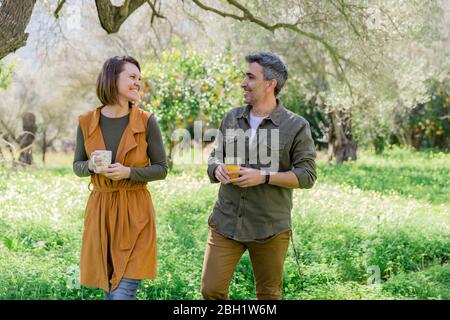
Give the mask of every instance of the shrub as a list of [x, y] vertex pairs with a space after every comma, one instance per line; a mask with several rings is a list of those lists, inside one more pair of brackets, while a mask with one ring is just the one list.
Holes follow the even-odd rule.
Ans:
[[424, 104], [421, 104], [412, 110], [410, 117], [410, 125], [412, 133], [412, 144], [416, 149], [425, 148], [438, 148], [448, 150], [450, 150], [450, 80], [443, 82], [433, 82], [430, 89], [430, 93], [431, 99]]

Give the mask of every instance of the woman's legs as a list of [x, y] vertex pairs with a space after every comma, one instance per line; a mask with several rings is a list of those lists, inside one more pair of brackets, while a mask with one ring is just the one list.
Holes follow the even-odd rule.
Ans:
[[110, 292], [109, 293], [105, 292], [105, 300], [135, 300], [138, 287], [141, 280], [130, 279], [126, 278], [122, 278], [118, 286], [114, 291]]

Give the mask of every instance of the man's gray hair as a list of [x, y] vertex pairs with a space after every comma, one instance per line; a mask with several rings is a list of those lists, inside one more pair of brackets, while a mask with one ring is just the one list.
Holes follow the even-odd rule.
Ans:
[[262, 66], [263, 70], [264, 80], [277, 80], [277, 84], [275, 90], [275, 95], [276, 97], [283, 87], [288, 77], [288, 68], [278, 56], [271, 52], [257, 52], [257, 53], [246, 55], [245, 60], [249, 63], [255, 62]]

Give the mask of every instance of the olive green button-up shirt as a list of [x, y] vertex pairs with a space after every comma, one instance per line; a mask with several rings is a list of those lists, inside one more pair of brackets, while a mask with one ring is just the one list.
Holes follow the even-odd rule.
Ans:
[[[284, 108], [281, 102], [277, 98], [277, 106], [271, 114], [263, 120], [257, 129], [255, 138], [250, 141], [251, 132], [250, 123], [250, 105], [233, 109], [226, 113], [222, 121], [215, 141], [214, 148], [208, 160], [208, 175], [212, 183], [220, 182], [214, 177], [214, 171], [219, 164], [223, 164], [225, 158], [239, 158], [242, 166], [254, 168], [273, 173], [291, 171], [297, 176], [300, 188], [311, 188], [316, 180], [315, 147], [311, 134], [309, 123], [302, 117]], [[208, 221], [210, 227], [226, 237], [239, 241], [266, 241], [283, 232], [291, 229], [292, 189], [266, 184], [243, 188], [230, 184], [221, 184], [217, 200]]]

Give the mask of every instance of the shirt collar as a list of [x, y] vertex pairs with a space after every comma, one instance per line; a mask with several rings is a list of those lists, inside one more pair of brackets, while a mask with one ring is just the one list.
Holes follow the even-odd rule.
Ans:
[[[285, 109], [281, 101], [277, 98], [276, 101], [276, 108], [265, 118], [269, 119], [277, 126], [279, 125], [281, 118], [281, 117], [285, 111]], [[249, 119], [250, 111], [252, 107], [251, 105], [247, 105], [235, 116], [238, 118], [246, 118], [249, 122]]]

